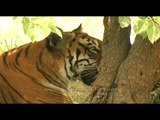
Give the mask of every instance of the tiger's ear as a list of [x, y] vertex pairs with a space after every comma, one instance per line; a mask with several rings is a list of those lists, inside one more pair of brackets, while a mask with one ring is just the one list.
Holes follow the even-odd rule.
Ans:
[[47, 39], [47, 44], [46, 44], [48, 49], [50, 49], [50, 50], [58, 46], [59, 46], [60, 42], [62, 39], [58, 34], [51, 32], [49, 36], [45, 39]]
[[61, 33], [63, 38], [64, 35], [64, 31], [60, 28], [58, 27], [56, 27]]
[[71, 32], [79, 33], [82, 33], [83, 31], [82, 27], [82, 23], [78, 26], [79, 27], [75, 29]]
[[62, 35], [62, 37], [57, 34], [53, 32], [51, 32], [49, 36], [47, 38], [48, 45], [51, 47], [55, 47], [59, 45], [61, 40], [62, 40], [63, 36], [64, 36], [64, 32], [61, 28], [57, 27], [56, 27]]

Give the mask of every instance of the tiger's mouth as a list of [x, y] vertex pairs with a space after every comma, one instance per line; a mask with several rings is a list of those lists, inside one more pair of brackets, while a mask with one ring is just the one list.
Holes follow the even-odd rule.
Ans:
[[97, 76], [98, 72], [97, 68], [93, 68], [95, 69], [89, 69], [82, 71], [78, 76], [79, 81], [80, 80], [85, 84], [89, 86], [90, 85], [95, 81]]

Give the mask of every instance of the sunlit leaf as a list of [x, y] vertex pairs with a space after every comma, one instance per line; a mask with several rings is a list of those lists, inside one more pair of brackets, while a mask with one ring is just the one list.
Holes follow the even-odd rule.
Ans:
[[24, 17], [22, 22], [23, 24], [24, 33], [30, 37], [32, 41], [37, 41], [37, 40], [45, 38], [51, 31], [50, 24], [54, 25], [52, 24], [54, 24], [54, 21], [53, 17], [32, 17], [28, 18]]
[[142, 19], [137, 21], [134, 25], [134, 29], [133, 27], [135, 33], [138, 34], [144, 34], [142, 33], [147, 32], [147, 30], [150, 24], [149, 23], [148, 19], [146, 18], [147, 19]]
[[153, 43], [160, 38], [160, 28], [159, 24], [160, 22], [160, 18], [158, 17], [153, 17], [153, 19], [150, 17], [143, 17], [145, 18], [136, 19], [138, 20], [134, 21], [134, 26], [133, 28], [136, 34], [139, 34], [143, 36], [143, 37], [147, 37], [148, 35], [148, 39]]
[[22, 19], [23, 29], [25, 34], [27, 34], [30, 23], [29, 23], [30, 21], [28, 20], [30, 19], [25, 17]]
[[19, 17], [16, 16], [12, 18], [14, 19], [12, 20], [15, 20]]
[[140, 19], [145, 19], [147, 18], [143, 16], [139, 16]]
[[158, 24], [152, 24], [154, 25], [150, 25], [147, 31], [148, 39], [153, 43], [160, 38], [160, 26], [156, 25]]
[[47, 26], [51, 23], [55, 23], [54, 19], [52, 18], [54, 17], [37, 17], [35, 18], [31, 18], [31, 22], [34, 24], [38, 24], [43, 26]]
[[38, 25], [30, 24], [27, 30], [27, 35], [29, 35], [29, 37], [30, 37], [32, 41], [37, 41], [37, 40], [45, 38], [50, 32], [50, 29], [49, 28], [45, 28], [41, 27]]
[[118, 20], [120, 24], [120, 27], [123, 28], [127, 27], [131, 24], [131, 20], [130, 17], [119, 17]]
[[153, 17], [153, 19], [156, 23], [160, 25], [160, 15], [159, 17], [157, 16], [155, 17]]

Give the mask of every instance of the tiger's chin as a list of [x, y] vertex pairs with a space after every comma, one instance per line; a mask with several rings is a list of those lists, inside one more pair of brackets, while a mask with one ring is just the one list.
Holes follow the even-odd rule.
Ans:
[[81, 81], [85, 84], [89, 86], [90, 85], [95, 81], [97, 77], [98, 71], [97, 69], [92, 69], [94, 70], [87, 70], [82, 72], [79, 77]]

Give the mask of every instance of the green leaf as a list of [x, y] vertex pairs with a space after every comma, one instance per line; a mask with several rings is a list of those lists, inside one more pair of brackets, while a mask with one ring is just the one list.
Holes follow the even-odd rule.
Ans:
[[30, 22], [29, 18], [24, 17], [22, 20], [23, 28], [25, 34], [27, 34], [30, 23]]
[[158, 24], [154, 24], [149, 26], [147, 31], [148, 39], [153, 43], [160, 38], [160, 26], [156, 25]]
[[121, 28], [123, 28], [127, 27], [131, 24], [131, 20], [130, 17], [119, 17], [118, 20]]
[[22, 22], [23, 24], [24, 33], [29, 36], [32, 41], [37, 41], [37, 40], [45, 38], [51, 31], [50, 24], [54, 25], [52, 24], [54, 24], [54, 20], [53, 17], [34, 17], [28, 18], [24, 17]]
[[134, 27], [133, 25], [134, 32], [137, 34], [141, 34], [139, 35], [143, 36], [143, 38], [147, 37], [148, 34], [147, 33], [148, 27], [151, 25], [150, 20], [151, 19], [148, 19], [147, 17], [142, 19], [136, 19], [138, 20], [134, 21]]
[[[7, 23], [4, 31], [3, 26], [5, 26], [6, 25], [2, 25], [0, 33], [2, 33], [1, 34], [2, 43], [0, 43], [1, 47], [0, 45], [1, 50], [5, 51], [12, 48], [20, 45], [26, 43], [30, 42], [31, 40], [34, 41], [41, 40], [45, 38], [51, 31], [49, 24], [50, 24], [54, 25], [55, 21], [54, 22], [54, 17], [24, 17], [14, 16], [11, 18], [1, 18], [2, 21], [6, 20], [10, 23], [8, 25]], [[5, 41], [4, 42], [4, 37], [7, 40]], [[11, 41], [9, 40], [12, 39]], [[5, 22], [6, 24], [6, 21]]]
[[134, 25], [133, 28], [135, 33], [138, 34], [142, 35], [144, 38], [148, 36], [148, 39], [153, 43], [160, 38], [160, 24], [159, 26], [160, 21], [160, 17], [151, 17], [153, 18], [149, 17], [138, 17], [140, 18], [135, 18], [133, 21]]
[[137, 21], [134, 26], [134, 28], [133, 28], [136, 34], [140, 34], [146, 32], [150, 24], [149, 25], [149, 21], [146, 17], [146, 19], [142, 19]]
[[153, 19], [156, 23], [160, 25], [160, 15], [159, 17], [157, 16], [155, 17], [153, 17]]
[[145, 19], [147, 18], [143, 16], [139, 16], [139, 19]]
[[47, 28], [50, 23], [55, 23], [54, 19], [52, 18], [54, 17], [37, 17], [35, 18], [31, 18], [31, 22], [34, 24], [38, 24], [43, 26], [47, 26]]
[[27, 30], [27, 35], [32, 39], [30, 40], [35, 41], [40, 40], [44, 38], [50, 33], [50, 29], [48, 28], [44, 28], [39, 25], [30, 24]]
[[19, 17], [14, 16], [13, 19], [14, 20], [15, 20]]
[[27, 35], [30, 37], [31, 41], [36, 41], [38, 38], [39, 37], [35, 35], [35, 31], [38, 30], [34, 27], [30, 27], [27, 32]]

